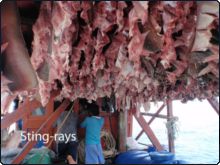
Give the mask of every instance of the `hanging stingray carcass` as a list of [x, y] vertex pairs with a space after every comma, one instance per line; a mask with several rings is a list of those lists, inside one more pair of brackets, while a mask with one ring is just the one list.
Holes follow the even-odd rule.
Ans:
[[1, 111], [4, 113], [7, 109], [9, 105], [17, 95], [18, 93], [32, 90], [37, 87], [37, 81], [36, 77], [35, 72], [31, 64], [30, 59], [23, 36], [21, 29], [19, 14], [16, 2], [10, 1], [2, 1], [1, 4], [1, 97]]

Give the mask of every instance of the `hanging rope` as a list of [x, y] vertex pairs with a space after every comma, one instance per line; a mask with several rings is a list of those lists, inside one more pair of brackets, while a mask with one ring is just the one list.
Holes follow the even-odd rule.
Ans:
[[[105, 158], [113, 157], [115, 156], [117, 152], [115, 148], [116, 147], [116, 143], [115, 140], [110, 131], [103, 130], [102, 132], [101, 130], [101, 139], [104, 141], [103, 154]], [[85, 139], [82, 139], [79, 144], [78, 149], [78, 157], [80, 162], [85, 162]]]
[[178, 126], [177, 124], [178, 120], [178, 117], [173, 117], [169, 118], [169, 119], [166, 124], [167, 132], [170, 136], [171, 138], [175, 140], [177, 137], [179, 128], [178, 130]]

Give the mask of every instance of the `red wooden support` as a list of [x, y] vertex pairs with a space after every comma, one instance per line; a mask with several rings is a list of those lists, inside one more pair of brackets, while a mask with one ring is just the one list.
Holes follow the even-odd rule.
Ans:
[[[37, 134], [46, 132], [52, 125], [57, 119], [60, 115], [65, 109], [69, 105], [69, 101], [65, 100], [57, 109], [49, 118], [45, 121], [35, 133]], [[36, 141], [28, 141], [25, 145], [22, 150], [15, 158], [12, 162], [12, 164], [20, 164], [21, 162], [29, 152], [34, 146], [36, 143]]]
[[[165, 107], [165, 103], [163, 103], [163, 105], [159, 108], [155, 114], [155, 116], [154, 116], [149, 120], [148, 125], [149, 125], [153, 122], [156, 117], [156, 115], [160, 115], [159, 114], [163, 109]], [[136, 140], [138, 140], [140, 137], [144, 132], [143, 128], [142, 131], [139, 133], [135, 139]]]
[[39, 119], [33, 118], [35, 119], [27, 119], [25, 125], [27, 126], [23, 127], [23, 131], [26, 131], [28, 129], [36, 129], [40, 127], [40, 126], [47, 118], [46, 119], [43, 115], [43, 117], [39, 117]]
[[137, 121], [144, 131], [148, 136], [148, 137], [152, 143], [156, 148], [159, 152], [160, 151], [164, 149], [163, 148], [160, 143], [156, 136], [155, 135], [149, 125], [145, 120], [141, 114], [139, 117], [135, 114], [137, 113], [135, 113], [133, 114]]
[[[42, 115], [43, 119], [43, 121], [44, 121], [51, 116], [54, 111], [54, 99], [58, 94], [58, 92], [57, 91], [53, 91], [51, 94], [51, 97], [48, 103], [45, 108], [46, 113], [45, 114], [43, 117]], [[53, 128], [50, 129], [46, 132], [49, 134], [49, 136], [53, 136]], [[48, 143], [47, 142], [46, 146], [49, 147], [51, 146], [47, 146], [51, 143], [49, 142], [53, 139], [50, 139]], [[39, 128], [41, 124], [39, 122], [40, 122], [40, 120], [42, 120], [41, 118], [39, 121], [38, 120], [39, 125], [38, 124], [38, 128]], [[42, 121], [41, 123], [43, 123]]]
[[[49, 101], [45, 107], [40, 106], [45, 110], [45, 114], [38, 116], [39, 115], [35, 115], [27, 114], [25, 117], [24, 115], [23, 122], [23, 130], [27, 130], [28, 128], [28, 130], [34, 128], [39, 128], [42, 123], [53, 113], [54, 109], [54, 98], [58, 95], [58, 91], [52, 91], [51, 94], [51, 96]], [[27, 108], [27, 111], [33, 110], [31, 111], [35, 110], [36, 108], [33, 109], [32, 105], [30, 104], [28, 104], [26, 110]], [[52, 132], [50, 129], [48, 133], [52, 134]], [[38, 109], [40, 107], [39, 105]]]
[[127, 137], [131, 137], [132, 135], [133, 119], [132, 111], [130, 110], [129, 109], [127, 116], [128, 114], [127, 118], [128, 116], [127, 123]]
[[[70, 102], [71, 101], [65, 100], [55, 111], [49, 118], [50, 118], [50, 119], [47, 124], [46, 124], [44, 129], [42, 129], [46, 131], [51, 128], [52, 124], [56, 121], [61, 114], [68, 106]], [[52, 115], [52, 119], [51, 117]]]
[[147, 123], [150, 125], [156, 117], [156, 115], [160, 115], [159, 114], [163, 109], [165, 107], [165, 103], [163, 103], [163, 104], [158, 110], [155, 114], [155, 116], [151, 118], [149, 122]]
[[53, 113], [54, 109], [54, 98], [51, 98], [45, 108], [46, 110], [46, 115], [45, 113], [46, 116], [52, 113]]
[[138, 140], [144, 132], [143, 128], [140, 133], [139, 133], [135, 139], [136, 140]]
[[[35, 100], [30, 101], [27, 99], [26, 101], [19, 106], [17, 110], [11, 113], [5, 115], [1, 121], [1, 130], [8, 127], [13, 123], [17, 121], [23, 117], [27, 114], [29, 114], [35, 109], [40, 106], [41, 106], [41, 103]], [[31, 104], [31, 109], [27, 109], [28, 104]]]
[[216, 98], [209, 98], [207, 99], [210, 104], [219, 116], [219, 104]]
[[25, 114], [22, 119], [23, 119], [22, 129], [25, 130], [29, 129], [28, 128], [28, 120], [31, 115], [31, 112], [35, 110], [37, 108], [41, 106], [39, 106], [35, 108], [31, 108], [31, 104], [29, 101], [28, 103], [25, 108], [26, 108], [26, 111], [31, 111], [29, 114], [28, 112], [26, 113]]
[[[168, 121], [167, 119], [168, 123], [173, 116], [173, 112], [172, 101], [171, 100], [167, 100], [167, 111]], [[169, 131], [168, 133], [168, 140], [169, 148], [169, 152], [175, 153], [174, 140], [172, 136], [172, 135], [169, 134]]]
[[79, 112], [80, 104], [79, 103], [79, 99], [77, 99], [74, 101], [73, 110], [77, 115]]
[[101, 107], [102, 103], [102, 99], [100, 98], [97, 99], [97, 104], [99, 107], [99, 111], [102, 112], [102, 105]]
[[144, 116], [150, 116], [159, 118], [163, 119], [167, 119], [167, 115], [157, 114], [159, 115], [152, 113], [140, 113]]

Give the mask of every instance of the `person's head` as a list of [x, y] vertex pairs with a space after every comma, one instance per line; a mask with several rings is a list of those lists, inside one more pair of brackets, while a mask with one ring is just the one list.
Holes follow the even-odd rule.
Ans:
[[89, 114], [92, 116], [99, 116], [99, 106], [97, 104], [93, 103], [92, 103], [88, 106]]

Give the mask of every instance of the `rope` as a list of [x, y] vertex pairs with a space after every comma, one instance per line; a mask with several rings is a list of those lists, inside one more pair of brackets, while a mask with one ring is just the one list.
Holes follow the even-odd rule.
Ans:
[[178, 132], [179, 131], [178, 126], [176, 122], [178, 121], [178, 117], [171, 117], [167, 122], [166, 124], [167, 132], [170, 136], [171, 138], [175, 140], [177, 138]]
[[[111, 133], [111, 132], [104, 130], [102, 131], [101, 132], [101, 139], [103, 139], [105, 144], [105, 146], [103, 150], [103, 154], [105, 158], [113, 157], [115, 156], [117, 152], [115, 148], [116, 146], [116, 142], [114, 138]], [[82, 139], [79, 144], [78, 149], [78, 157], [80, 162], [85, 162], [85, 139]]]
[[[62, 127], [71, 113], [73, 108], [73, 105], [75, 104], [73, 104], [68, 113], [65, 117], [61, 124], [60, 125], [57, 130], [56, 133], [59, 132]], [[38, 163], [40, 164], [43, 158], [43, 156], [46, 152], [46, 150], [43, 152], [42, 153]], [[54, 136], [48, 145], [48, 149], [50, 147], [55, 137]]]
[[101, 134], [101, 138], [104, 140], [105, 144], [105, 150], [103, 150], [104, 157], [107, 158], [114, 156], [115, 156], [116, 152], [115, 145], [116, 147], [116, 143], [114, 138], [110, 132], [108, 131], [102, 131]]

